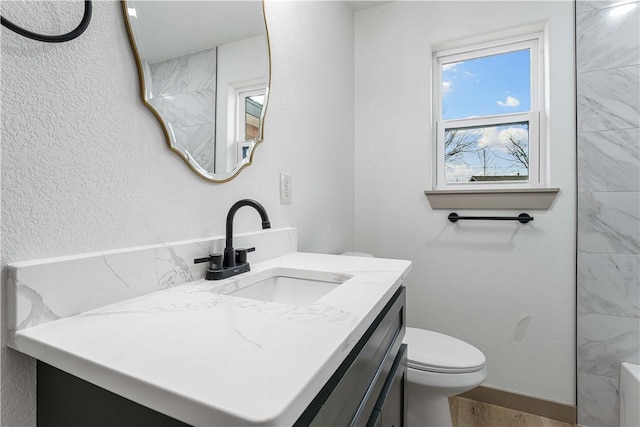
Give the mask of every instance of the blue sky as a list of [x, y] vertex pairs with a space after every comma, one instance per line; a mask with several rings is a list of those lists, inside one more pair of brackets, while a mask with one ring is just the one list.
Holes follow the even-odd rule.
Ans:
[[443, 90], [443, 119], [447, 120], [482, 115], [492, 115], [522, 112], [530, 110], [530, 64], [529, 49], [444, 65], [442, 74]]
[[[481, 116], [506, 114], [530, 111], [530, 54], [528, 49], [504, 54], [485, 57], [443, 65], [442, 70], [442, 93], [443, 119], [448, 120]], [[470, 131], [468, 137], [475, 139], [475, 145], [467, 152], [447, 161], [445, 165], [445, 174], [447, 182], [468, 182], [472, 175], [528, 175], [527, 169], [513, 160], [508, 152], [509, 140], [513, 138], [528, 147], [528, 125], [512, 125], [477, 128]]]

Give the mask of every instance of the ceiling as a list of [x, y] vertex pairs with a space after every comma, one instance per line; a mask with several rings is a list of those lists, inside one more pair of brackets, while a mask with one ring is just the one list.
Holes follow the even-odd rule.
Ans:
[[[143, 57], [151, 63], [184, 55], [190, 53], [265, 34], [265, 28], [261, 1], [148, 1], [144, 0], [134, 1], [130, 0], [127, 4], [129, 9], [136, 9], [129, 13], [137, 43]], [[137, 16], [132, 17], [132, 12]]]
[[354, 12], [382, 5], [383, 4], [389, 3], [394, 0], [389, 1], [389, 0], [385, 1], [379, 0], [348, 0], [347, 2], [350, 6]]

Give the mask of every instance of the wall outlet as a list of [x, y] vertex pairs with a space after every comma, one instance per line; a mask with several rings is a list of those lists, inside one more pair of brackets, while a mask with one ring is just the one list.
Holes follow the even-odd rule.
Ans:
[[290, 173], [280, 173], [280, 201], [281, 205], [291, 205], [291, 177]]

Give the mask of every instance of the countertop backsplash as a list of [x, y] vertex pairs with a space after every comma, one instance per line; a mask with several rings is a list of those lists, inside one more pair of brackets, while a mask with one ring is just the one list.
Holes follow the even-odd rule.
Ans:
[[[194, 264], [193, 260], [217, 252], [221, 253], [224, 247], [224, 235], [214, 237], [62, 257], [14, 263], [8, 266], [7, 296], [14, 303], [6, 305], [12, 309], [8, 312], [9, 342], [11, 346], [14, 332], [100, 307], [203, 278], [207, 268], [207, 263]], [[295, 228], [281, 228], [234, 235], [234, 247], [257, 247], [249, 256], [249, 262], [255, 263], [297, 251], [297, 232]]]

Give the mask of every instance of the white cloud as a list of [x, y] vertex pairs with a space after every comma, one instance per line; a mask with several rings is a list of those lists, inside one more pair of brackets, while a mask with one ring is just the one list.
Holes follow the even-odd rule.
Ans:
[[464, 61], [459, 61], [461, 62], [456, 62], [445, 64], [442, 65], [442, 70], [443, 72], [448, 71], [456, 71], [456, 67], [464, 63]]
[[482, 129], [482, 135], [478, 140], [478, 145], [480, 148], [487, 147], [497, 151], [506, 151], [507, 144], [512, 136], [517, 141], [528, 142], [528, 130], [521, 127], [511, 127], [498, 131], [498, 127], [490, 127]]
[[516, 98], [511, 96], [507, 96], [505, 101], [497, 101], [497, 105], [504, 107], [516, 107], [520, 105], [520, 101]]
[[453, 82], [449, 81], [443, 81], [442, 84], [442, 89], [443, 93], [447, 93], [450, 92], [453, 84]]
[[448, 162], [445, 166], [446, 170], [445, 173], [446, 177], [446, 181], [450, 183], [455, 182], [468, 182], [472, 175], [474, 175], [474, 171], [472, 167], [466, 164], [462, 163], [450, 163]]

